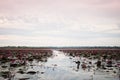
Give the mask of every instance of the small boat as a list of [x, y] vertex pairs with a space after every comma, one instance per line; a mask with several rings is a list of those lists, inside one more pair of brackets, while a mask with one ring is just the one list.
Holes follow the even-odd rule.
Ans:
[[38, 72], [33, 69], [29, 69], [29, 70], [25, 72], [28, 74], [29, 74], [33, 75], [37, 73]]
[[4, 68], [7, 68], [9, 66], [4, 65], [0, 67]]
[[28, 71], [27, 74], [30, 74], [33, 75], [37, 73], [34, 71]]

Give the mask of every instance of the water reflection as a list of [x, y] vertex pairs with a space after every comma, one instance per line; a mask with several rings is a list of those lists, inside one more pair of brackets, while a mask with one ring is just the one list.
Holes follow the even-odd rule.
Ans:
[[[72, 54], [73, 53], [65, 53], [58, 51], [53, 51], [53, 53], [51, 54], [38, 54], [34, 55], [30, 54], [29, 57], [25, 57], [23, 60], [23, 64], [18, 65], [15, 61], [15, 65], [13, 64], [15, 66], [9, 66], [10, 62], [9, 61], [1, 65], [1, 70], [4, 70], [0, 72], [3, 74], [0, 74], [2, 76], [0, 80], [4, 80], [6, 78], [10, 76], [8, 74], [12, 74], [10, 78], [12, 79], [10, 80], [94, 80], [118, 80], [117, 73], [117, 69], [113, 67], [116, 71], [116, 73], [114, 73], [111, 71], [108, 75], [108, 72], [100, 69], [96, 70], [96, 69], [100, 67], [98, 66], [100, 63], [98, 65], [98, 59], [89, 58], [84, 56]], [[8, 76], [6, 76], [4, 77], [4, 74], [6, 74]], [[15, 60], [20, 60], [16, 58], [15, 58]], [[8, 71], [8, 73], [7, 73], [3, 73], [6, 72]], [[6, 66], [7, 64], [7, 68]], [[8, 68], [9, 70], [7, 70]]]

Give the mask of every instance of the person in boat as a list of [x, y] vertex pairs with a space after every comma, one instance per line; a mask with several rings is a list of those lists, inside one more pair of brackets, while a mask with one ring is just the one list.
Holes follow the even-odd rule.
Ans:
[[80, 61], [76, 61], [77, 67], [77, 69], [79, 69], [80, 63]]

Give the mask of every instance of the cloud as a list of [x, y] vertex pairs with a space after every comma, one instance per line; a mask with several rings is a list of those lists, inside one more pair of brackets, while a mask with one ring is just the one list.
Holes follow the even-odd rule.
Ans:
[[0, 22], [1, 24], [8, 23], [20, 23], [18, 24], [23, 23], [27, 23], [25, 24], [30, 23], [34, 23], [38, 22], [38, 18], [30, 16], [0, 16]]
[[102, 46], [109, 46], [107, 45], [111, 46], [115, 46], [113, 45], [119, 46], [120, 44], [119, 45], [120, 41], [120, 38], [103, 38], [91, 39], [87, 40], [71, 39], [59, 38], [53, 37], [55, 38], [51, 37], [43, 37], [45, 36], [37, 37], [31, 37], [15, 36], [8, 35], [4, 36], [6, 35], [1, 36], [0, 34], [1, 39], [0, 40], [1, 46], [6, 46], [10, 45], [14, 46], [18, 45], [16, 46], [99, 46], [97, 45]]
[[[31, 45], [47, 45], [45, 46], [52, 45], [102, 45], [120, 45], [118, 40], [120, 39], [120, 29], [118, 24], [120, 24], [120, 4], [119, 6], [120, 1], [118, 0], [67, 0], [55, 0], [51, 1], [47, 0], [19, 0], [21, 1], [15, 0], [6, 0], [0, 2], [0, 41], [1, 45], [8, 45], [6, 44], [11, 45], [14, 43], [16, 45], [30, 45], [31, 42]], [[111, 40], [116, 40], [116, 42], [115, 42]], [[23, 39], [20, 41], [18, 40]], [[109, 42], [106, 41], [110, 40], [109, 41]]]

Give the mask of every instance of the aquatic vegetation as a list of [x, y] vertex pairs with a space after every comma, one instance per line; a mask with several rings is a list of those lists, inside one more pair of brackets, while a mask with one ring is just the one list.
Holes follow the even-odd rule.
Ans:
[[[33, 50], [8, 50], [0, 50], [3, 54], [0, 55], [5, 56], [0, 59], [2, 59], [4, 58], [4, 63], [1, 63], [0, 68], [1, 66], [0, 76], [4, 78], [9, 78], [13, 80], [30, 80], [28, 79], [36, 80], [40, 78], [40, 79], [47, 80], [86, 80], [95, 78], [93, 79], [96, 80], [107, 80], [112, 79], [110, 80], [118, 79], [119, 67], [119, 59], [114, 56], [119, 56], [119, 53], [112, 54], [111, 55], [109, 50], [108, 52], [110, 53], [99, 53], [102, 52], [106, 52], [106, 50], [100, 51], [101, 52], [97, 51], [91, 50], [93, 51], [85, 50], [71, 50], [73, 51], [65, 50], [61, 50], [57, 51], [57, 50], [52, 51], [48, 50], [47, 51], [43, 50], [42, 51], [38, 50], [36, 51], [32, 49]], [[100, 78], [101, 75], [104, 78]], [[109, 77], [106, 77], [107, 76]]]

